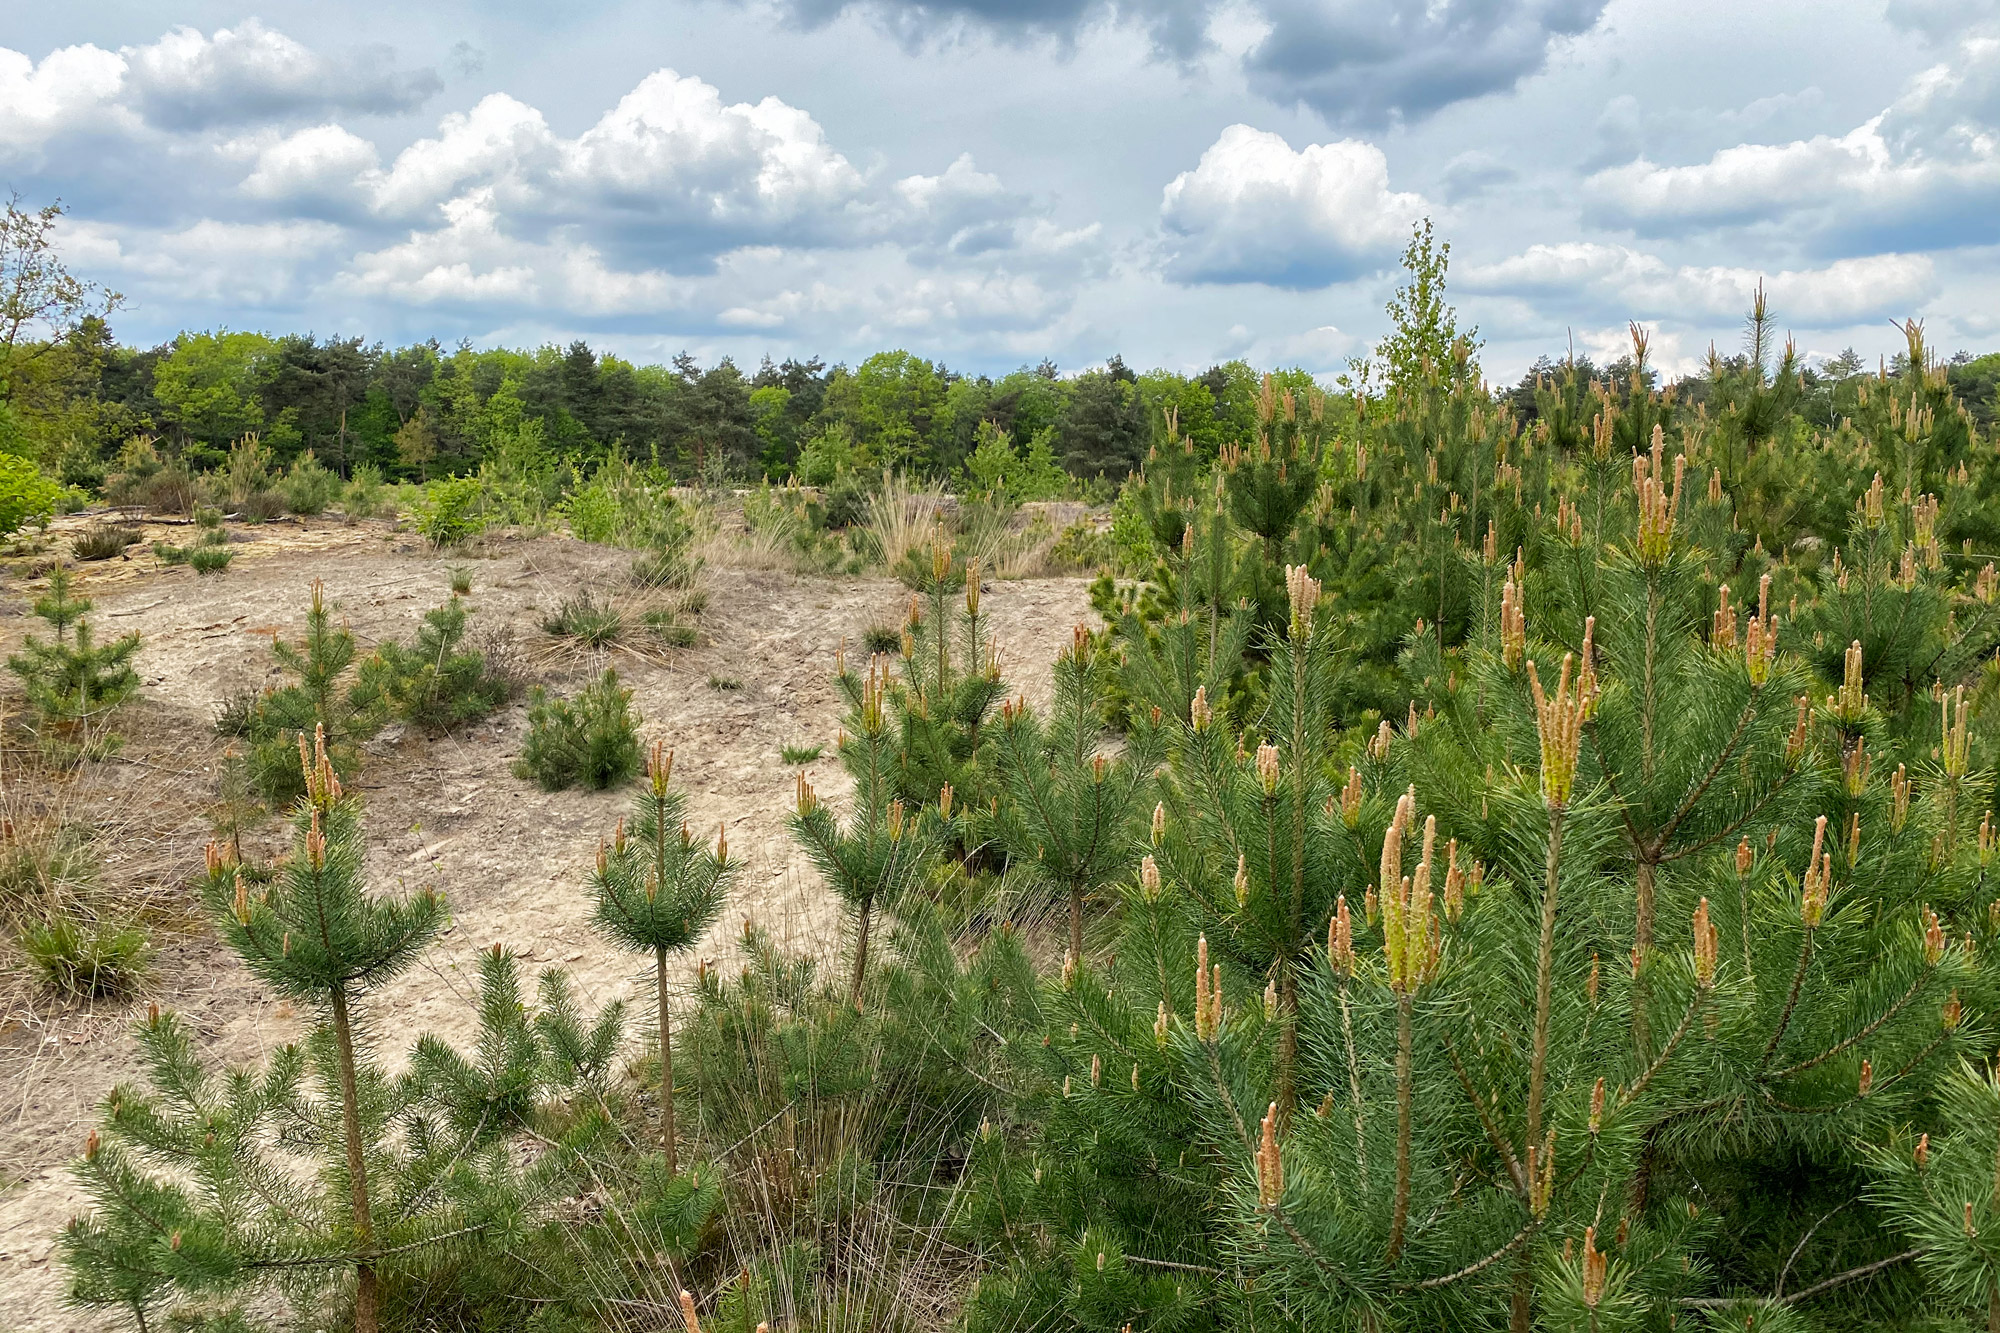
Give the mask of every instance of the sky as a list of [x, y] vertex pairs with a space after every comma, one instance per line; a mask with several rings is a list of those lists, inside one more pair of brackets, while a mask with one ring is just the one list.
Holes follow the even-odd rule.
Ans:
[[898, 346], [972, 373], [1049, 361], [1071, 374], [1120, 354], [1129, 365], [1195, 371], [1230, 357], [1333, 375], [1380, 338], [1411, 225], [1427, 216], [1452, 247], [1450, 293], [1496, 381], [1571, 347], [1604, 361], [1625, 351], [1636, 320], [1665, 371], [1693, 370], [1712, 344], [1733, 352], [1756, 285], [1807, 356], [1890, 354], [1904, 344], [1892, 321], [1917, 317], [1941, 350], [2000, 348], [2000, 0], [1748, 4], [1731, 0], [716, 0], [244, 5], [202, 0], [10, 4], [0, 19], [0, 191], [67, 206], [59, 244], [72, 270], [126, 296], [113, 331], [135, 344], [211, 327], [528, 347], [578, 338], [638, 361], [809, 356], [849, 362]]

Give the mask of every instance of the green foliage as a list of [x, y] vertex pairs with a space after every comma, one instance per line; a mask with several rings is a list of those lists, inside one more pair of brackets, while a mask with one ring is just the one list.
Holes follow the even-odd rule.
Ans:
[[375, 517], [392, 508], [380, 468], [371, 463], [357, 464], [340, 494], [339, 504], [344, 513], [351, 519], [365, 519]]
[[0, 536], [10, 535], [30, 523], [45, 524], [54, 511], [62, 488], [57, 482], [45, 476], [32, 460], [0, 451]]
[[864, 651], [871, 657], [901, 653], [903, 642], [903, 630], [895, 625], [869, 625], [863, 632], [862, 638]]
[[975, 437], [975, 449], [964, 461], [965, 483], [962, 494], [971, 499], [983, 499], [1003, 494], [1014, 503], [1060, 497], [1070, 485], [1070, 478], [1056, 462], [1052, 445], [1053, 431], [1048, 428], [1034, 434], [1024, 453], [1016, 449], [1009, 434], [987, 421], [980, 421]]
[[278, 487], [287, 509], [296, 514], [316, 516], [332, 506], [340, 492], [341, 484], [338, 477], [319, 463], [312, 450], [308, 449], [291, 465]]
[[709, 675], [707, 682], [708, 689], [719, 692], [734, 692], [740, 690], [742, 686], [739, 679], [732, 677]]
[[581, 785], [591, 790], [604, 790], [628, 782], [642, 767], [637, 731], [640, 719], [629, 707], [631, 691], [620, 684], [615, 670], [606, 669], [605, 674], [568, 700], [552, 697], [538, 687], [530, 693], [528, 735], [515, 769], [517, 776], [531, 778], [548, 792]]
[[482, 652], [464, 646], [468, 612], [463, 602], [455, 597], [425, 614], [414, 641], [408, 645], [386, 639], [358, 669], [355, 694], [365, 708], [378, 708], [398, 719], [433, 733], [444, 733], [489, 714], [506, 703], [512, 692], [511, 682], [489, 672]]
[[453, 597], [462, 597], [469, 596], [472, 590], [473, 574], [471, 567], [466, 565], [452, 565], [447, 571], [449, 589]]
[[66, 566], [58, 565], [50, 571], [48, 591], [33, 604], [34, 614], [53, 628], [53, 639], [47, 642], [31, 634], [24, 638], [20, 653], [7, 659], [7, 668], [22, 681], [30, 706], [43, 723], [67, 726], [94, 720], [113, 710], [137, 692], [140, 683], [132, 662], [140, 646], [140, 636], [135, 632], [102, 644], [96, 643], [86, 616], [93, 605], [89, 599], [72, 593], [73, 577]]
[[413, 518], [417, 529], [434, 548], [442, 549], [460, 545], [483, 530], [486, 518], [478, 511], [485, 492], [481, 480], [476, 477], [451, 477], [434, 481], [425, 486], [413, 510]]
[[[233, 1326], [243, 1306], [287, 1302], [299, 1320], [321, 1320], [350, 1303], [357, 1330], [469, 1320], [484, 1326], [513, 1326], [524, 1305], [576, 1320], [617, 1308], [647, 1290], [630, 1277], [658, 1255], [691, 1253], [717, 1202], [714, 1191], [663, 1178], [654, 1162], [622, 1146], [608, 1077], [623, 1027], [619, 1005], [588, 1016], [560, 972], [543, 973], [536, 1006], [524, 1002], [517, 960], [498, 946], [480, 957], [476, 1037], [463, 1051], [429, 1034], [418, 1038], [402, 1077], [384, 1071], [356, 1009], [367, 991], [397, 973], [445, 922], [436, 897], [388, 898], [361, 889], [358, 812], [321, 754], [295, 819], [293, 852], [266, 888], [252, 893], [241, 868], [214, 847], [203, 891], [225, 938], [278, 993], [307, 1001], [319, 1020], [304, 1043], [280, 1048], [265, 1068], [212, 1071], [199, 1059], [191, 1025], [156, 1008], [138, 1027], [147, 1083], [116, 1088], [73, 1171], [95, 1205], [61, 1236], [72, 1301], [125, 1310], [140, 1322], [170, 1306], [214, 1312], [207, 1326]], [[608, 1176], [585, 1222], [569, 1202]]]
[[804, 746], [786, 744], [781, 747], [781, 760], [788, 765], [801, 765], [813, 762], [820, 758], [824, 751], [824, 746], [819, 744]]
[[73, 911], [60, 911], [42, 920], [29, 922], [21, 931], [20, 946], [28, 962], [49, 988], [64, 995], [81, 998], [107, 997], [131, 992], [146, 976], [153, 949], [146, 931], [135, 923], [94, 919]]

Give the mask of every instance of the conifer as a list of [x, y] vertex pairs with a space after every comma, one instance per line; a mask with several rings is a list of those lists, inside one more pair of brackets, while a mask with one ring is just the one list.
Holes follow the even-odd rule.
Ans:
[[652, 952], [661, 1072], [662, 1148], [669, 1174], [678, 1172], [668, 958], [695, 946], [720, 913], [736, 866], [729, 856], [725, 831], [719, 831], [713, 850], [696, 839], [685, 821], [686, 797], [670, 787], [673, 754], [656, 742], [648, 759], [646, 789], [633, 798], [629, 829], [622, 819], [610, 845], [601, 845], [592, 879], [596, 925], [619, 945]]
[[129, 699], [139, 688], [139, 679], [131, 663], [140, 646], [140, 636], [134, 632], [102, 644], [95, 643], [87, 616], [93, 605], [90, 599], [74, 593], [73, 576], [67, 566], [58, 563], [50, 572], [48, 591], [33, 603], [34, 614], [52, 627], [54, 639], [46, 642], [32, 634], [25, 637], [20, 653], [7, 659], [7, 668], [22, 680], [29, 704], [46, 723], [72, 725], [100, 717]]

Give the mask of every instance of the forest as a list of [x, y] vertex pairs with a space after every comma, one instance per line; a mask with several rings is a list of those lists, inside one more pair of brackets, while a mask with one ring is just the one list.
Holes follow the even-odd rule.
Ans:
[[[466, 1037], [395, 1035], [368, 1017], [379, 993], [440, 946], [454, 907], [431, 887], [371, 873], [386, 725], [460, 736], [522, 693], [466, 634], [461, 575], [413, 642], [362, 648], [314, 587], [301, 638], [272, 637], [286, 684], [240, 698], [215, 721], [232, 750], [205, 859], [179, 890], [201, 933], [306, 1017], [302, 1037], [254, 1068], [218, 1065], [195, 1025], [150, 999], [135, 953], [61, 944], [50, 859], [106, 845], [91, 828], [10, 829], [0, 894], [19, 967], [126, 1002], [143, 1069], [104, 1097], [69, 1169], [89, 1201], [57, 1242], [71, 1306], [136, 1328], [1039, 1330], [2000, 1330], [2000, 826], [1993, 817], [2000, 694], [2000, 356], [1940, 358], [1913, 319], [1894, 360], [1805, 362], [1760, 295], [1737, 346], [1678, 380], [1657, 374], [1643, 328], [1609, 366], [1564, 353], [1494, 387], [1446, 295], [1450, 249], [1419, 228], [1380, 344], [1337, 385], [1230, 362], [1196, 375], [1125, 367], [965, 377], [902, 350], [861, 362], [636, 366], [578, 343], [523, 352], [207, 331], [142, 351], [115, 342], [108, 299], [76, 283], [12, 326], [0, 434], [17, 542], [4, 591], [43, 622], [12, 659], [11, 781], [54, 789], [112, 753], [102, 735], [142, 695], [140, 638], [91, 639], [71, 556], [32, 532], [73, 511], [99, 526], [169, 513], [221, 538], [300, 514], [412, 532], [443, 562], [523, 532], [627, 553], [632, 578], [544, 623], [547, 639], [598, 650], [574, 694], [529, 691], [518, 781], [606, 790], [593, 860], [548, 868], [580, 889], [594, 949], [632, 961], [630, 1001], [593, 1009], [560, 967], [533, 973], [519, 940], [482, 951]], [[891, 579], [901, 618], [826, 649], [839, 721], [786, 778], [785, 830], [837, 909], [841, 929], [818, 953], [781, 944], [755, 920], [760, 880], [725, 826], [695, 825], [674, 739], [627, 716], [637, 588], [673, 598], [663, 644], [707, 634], [700, 592], [758, 538], [786, 577]], [[1016, 678], [991, 625], [1008, 585], [992, 534], [1054, 497], [1096, 507], [1056, 536], [1093, 609], [1036, 682]], [[154, 546], [162, 588], [240, 572], [181, 568]]]

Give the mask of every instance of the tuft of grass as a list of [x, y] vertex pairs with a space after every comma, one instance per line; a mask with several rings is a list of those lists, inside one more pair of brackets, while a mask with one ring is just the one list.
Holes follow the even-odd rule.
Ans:
[[77, 998], [101, 997], [130, 992], [144, 979], [153, 948], [144, 929], [133, 923], [86, 919], [75, 912], [66, 912], [29, 924], [21, 931], [20, 944], [32, 967], [52, 990]]
[[228, 546], [203, 544], [190, 549], [187, 554], [187, 562], [199, 576], [218, 573], [227, 568], [235, 553]]
[[78, 561], [96, 561], [121, 556], [127, 548], [140, 540], [141, 533], [135, 526], [119, 523], [99, 523], [93, 525], [72, 539], [72, 551]]
[[470, 566], [462, 564], [456, 564], [449, 567], [447, 571], [450, 592], [453, 596], [462, 597], [470, 595], [472, 587], [472, 570]]
[[566, 599], [541, 622], [543, 630], [553, 637], [569, 639], [587, 647], [603, 647], [615, 643], [623, 636], [625, 625], [623, 613], [609, 601], [600, 601], [586, 592]]
[[690, 648], [695, 646], [698, 640], [698, 633], [693, 627], [679, 623], [673, 612], [666, 610], [653, 610], [645, 613], [641, 620], [648, 632], [663, 645], [672, 648]]
[[680, 615], [698, 616], [704, 612], [708, 603], [708, 592], [704, 589], [697, 588], [686, 591], [679, 600], [677, 609]]
[[741, 690], [741, 682], [738, 678], [710, 675], [706, 683], [710, 689], [721, 692], [729, 692]]
[[869, 626], [863, 633], [863, 643], [870, 656], [885, 654], [894, 655], [902, 652], [902, 633], [901, 628], [878, 624]]
[[801, 765], [813, 762], [820, 758], [824, 751], [822, 743], [809, 746], [795, 746], [790, 744], [781, 746], [781, 759], [788, 765]]

